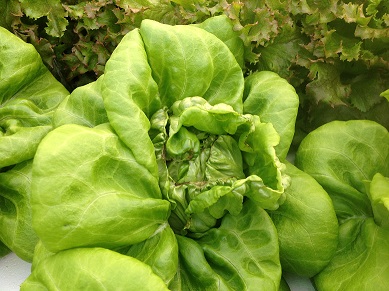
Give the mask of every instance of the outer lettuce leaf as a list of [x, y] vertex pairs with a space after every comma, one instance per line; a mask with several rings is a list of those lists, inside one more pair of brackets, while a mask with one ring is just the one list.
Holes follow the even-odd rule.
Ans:
[[315, 284], [319, 290], [371, 290], [387, 290], [389, 274], [388, 255], [389, 240], [388, 223], [388, 192], [387, 179], [383, 176], [389, 176], [389, 133], [384, 127], [374, 122], [363, 120], [344, 122], [331, 122], [310, 133], [302, 142], [296, 156], [296, 164], [302, 169], [313, 176], [327, 191], [333, 200], [335, 209], [340, 223], [339, 232], [339, 242], [336, 254], [327, 266], [315, 278]]
[[195, 25], [213, 34], [225, 43], [234, 56], [241, 68], [244, 68], [244, 53], [245, 49], [243, 41], [239, 36], [237, 32], [233, 30], [233, 24], [231, 20], [225, 15], [221, 15], [219, 16], [215, 16], [207, 19], [201, 23]]
[[52, 128], [52, 116], [55, 109], [68, 93], [66, 89], [55, 79], [44, 65], [39, 55], [32, 45], [27, 44], [6, 30], [0, 27], [0, 170], [0, 238], [5, 244], [10, 249], [23, 259], [31, 262], [35, 244], [38, 239], [32, 228], [30, 202], [31, 168], [31, 160], [34, 156], [37, 148], [43, 138]]
[[37, 242], [38, 238], [32, 228], [32, 223], [30, 203], [31, 187], [32, 160], [18, 164], [11, 169], [5, 172], [0, 173], [0, 240], [18, 256], [24, 260], [31, 262], [33, 257], [34, 249]]
[[242, 211], [236, 216], [228, 214], [223, 218], [220, 227], [211, 229], [195, 241], [189, 238], [177, 236], [179, 247], [179, 260], [180, 268], [174, 281], [168, 286], [174, 290], [197, 290], [200, 285], [202, 289], [211, 290], [251, 290], [260, 288], [260, 290], [278, 290], [281, 274], [281, 269], [279, 261], [277, 237], [276, 231], [267, 213], [253, 202], [249, 200], [244, 203]]
[[301, 169], [311, 175], [319, 182], [332, 198], [339, 219], [346, 219], [352, 216], [372, 216], [371, 202], [365, 192], [365, 187], [364, 180], [371, 180], [376, 173], [379, 172], [386, 176], [389, 176], [389, 136], [388, 132], [385, 128], [374, 122], [368, 121], [357, 121], [335, 121], [322, 126], [307, 136], [301, 144], [296, 155], [296, 165]]
[[130, 246], [129, 250], [126, 253], [126, 255], [136, 258], [144, 263], [148, 264], [152, 269], [155, 274], [162, 278], [167, 286], [173, 279], [177, 271], [178, 265], [178, 244], [174, 233], [167, 223], [161, 226], [150, 238], [140, 243]]
[[388, 252], [389, 246], [389, 230], [378, 226], [371, 217], [366, 219], [352, 219], [340, 225], [339, 244], [338, 249], [334, 257], [326, 268], [314, 278], [315, 284], [319, 290], [373, 290], [382, 291], [387, 290], [389, 269], [389, 256]]
[[77, 125], [64, 125], [52, 131], [41, 143], [34, 159], [31, 205], [33, 212], [33, 226], [37, 234], [49, 251], [54, 252], [65, 249], [80, 246], [99, 246], [109, 248], [113, 248], [141, 242], [149, 237], [167, 220], [170, 210], [170, 204], [162, 199], [157, 180], [142, 165], [138, 164], [130, 150], [120, 141], [106, 123], [92, 129]]
[[27, 44], [0, 26], [0, 117], [0, 168], [15, 164], [33, 158], [38, 144], [51, 128], [51, 120], [52, 112], [65, 97], [68, 93], [66, 89], [55, 79], [43, 64], [41, 58], [32, 45]]
[[70, 95], [66, 97], [60, 105], [55, 111], [53, 118], [53, 124], [55, 128], [65, 124], [77, 124], [89, 127], [93, 127], [103, 123], [108, 122], [107, 114], [104, 107], [103, 99], [101, 95], [101, 85], [103, 76], [96, 81], [81, 87], [76, 88]]
[[116, 49], [107, 63], [102, 86], [102, 94], [109, 121], [111, 125], [120, 138], [130, 149], [139, 163], [145, 166], [153, 176], [158, 177], [158, 171], [154, 154], [154, 149], [148, 134], [150, 126], [148, 118], [160, 107], [161, 103], [159, 98], [158, 87], [152, 77], [143, 42], [138, 30], [134, 30], [126, 35]]
[[177, 100], [193, 96], [200, 96], [207, 100], [210, 104], [225, 103], [232, 106], [238, 112], [242, 112], [243, 73], [232, 53], [220, 39], [202, 29], [191, 26], [166, 26], [154, 21], [144, 20], [140, 28], [140, 33], [144, 42], [149, 63], [153, 73], [153, 78], [156, 80], [163, 105], [169, 107]]
[[333, 256], [337, 248], [338, 238], [338, 223], [331, 199], [321, 186], [310, 176], [289, 163], [287, 163], [286, 172], [291, 178], [290, 186], [285, 190], [286, 196], [285, 202], [276, 210], [269, 213], [277, 230], [280, 247], [280, 258], [283, 271], [292, 273], [307, 277], [311, 277], [315, 275], [327, 265]]
[[168, 290], [161, 278], [155, 275], [149, 266], [131, 257], [119, 254], [113, 251], [101, 248], [77, 248], [63, 251], [48, 257], [39, 262], [35, 267], [32, 273], [21, 286], [21, 290], [65, 290], [69, 289], [78, 290], [157, 290]]
[[244, 104], [244, 113], [259, 115], [261, 122], [272, 123], [277, 132], [280, 136], [280, 142], [275, 148], [278, 157], [283, 161], [286, 157], [294, 135], [295, 125], [299, 103], [299, 98], [294, 89], [286, 80], [280, 77], [275, 73], [267, 71], [263, 71], [252, 74], [245, 81]]

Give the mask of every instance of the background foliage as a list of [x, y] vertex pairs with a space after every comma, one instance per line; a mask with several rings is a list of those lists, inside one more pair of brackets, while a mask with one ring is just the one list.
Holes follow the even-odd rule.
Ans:
[[169, 24], [186, 24], [199, 23], [214, 15], [226, 14], [233, 22], [236, 33], [243, 39], [246, 48], [244, 71], [246, 75], [259, 70], [272, 70], [288, 80], [296, 89], [300, 97], [299, 119], [295, 142], [299, 143], [305, 133], [333, 119], [372, 119], [389, 128], [389, 109], [388, 96], [389, 78], [389, 2], [380, 0], [360, 0], [348, 1], [328, 0], [324, 1], [308, 0], [301, 1], [289, 0], [232, 1], [142, 0], [93, 1], [51, 0], [43, 1], [11, 0], [0, 0], [0, 24], [24, 40], [34, 45], [53, 74], [70, 90], [95, 80], [103, 73], [105, 64], [114, 49], [126, 33], [139, 26], [142, 20], [146, 18]]

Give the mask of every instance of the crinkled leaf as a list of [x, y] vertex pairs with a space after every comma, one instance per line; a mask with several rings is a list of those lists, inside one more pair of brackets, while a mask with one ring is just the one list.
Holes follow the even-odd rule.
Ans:
[[39, 237], [48, 249], [53, 252], [79, 246], [100, 246], [108, 248], [112, 248], [141, 242], [149, 237], [167, 220], [170, 210], [170, 204], [166, 201], [162, 201], [157, 179], [149, 173], [147, 169], [138, 163], [131, 151], [124, 145], [108, 125], [104, 124], [92, 129], [77, 125], [65, 125], [57, 128], [47, 135], [40, 145], [34, 160], [31, 205], [33, 212], [33, 226]]
[[339, 105], [344, 104], [344, 98], [350, 95], [351, 91], [350, 85], [346, 85], [341, 82], [339, 73], [333, 65], [322, 63], [316, 63], [310, 66], [310, 76], [312, 80], [306, 87], [307, 93], [311, 95], [314, 99], [317, 102], [321, 101], [330, 103], [332, 105]]
[[[204, 99], [200, 97], [189, 97], [175, 102], [170, 110], [170, 117], [165, 110], [159, 111], [151, 118], [152, 130], [151, 134], [156, 145], [156, 155], [160, 165], [161, 187], [166, 198], [174, 204], [170, 221], [175, 231], [186, 230], [195, 231], [206, 226], [210, 226], [227, 212], [237, 215], [241, 209], [241, 204], [245, 195], [250, 198], [266, 209], [276, 209], [285, 199], [283, 193], [287, 183], [287, 177], [282, 174], [283, 164], [279, 162], [274, 149], [279, 140], [279, 136], [270, 123], [261, 123], [258, 116], [249, 114], [243, 115], [238, 113], [229, 105], [222, 103], [212, 106]], [[161, 143], [167, 145], [161, 152]], [[169, 130], [164, 127], [169, 123]]]
[[20, 4], [19, 1], [7, 0], [5, 0], [0, 2], [0, 26], [1, 26], [8, 29], [14, 24], [16, 16], [17, 17], [21, 17], [23, 14], [21, 10]]
[[292, 68], [293, 64], [297, 62], [297, 59], [301, 57], [305, 50], [301, 45], [302, 37], [297, 30], [295, 30], [288, 33], [281, 36], [281, 35], [274, 39], [274, 41], [266, 46], [258, 48], [260, 55], [257, 65], [257, 71], [272, 71], [289, 80], [295, 78], [293, 74], [296, 74]]
[[286, 80], [280, 77], [275, 73], [265, 71], [252, 74], [245, 80], [244, 105], [244, 113], [247, 113], [259, 116], [262, 122], [272, 123], [277, 132], [280, 136], [280, 143], [275, 147], [277, 155], [281, 160], [285, 159], [292, 141], [294, 135], [295, 125], [299, 103], [299, 98], [294, 89]]
[[66, 18], [65, 19], [66, 14], [61, 4], [60, 0], [31, 1], [25, 0], [20, 0], [24, 11], [27, 16], [36, 19], [43, 17], [47, 17], [47, 26], [45, 29], [48, 34], [55, 37], [61, 37], [66, 29], [68, 22]]
[[312, 277], [324, 268], [328, 263], [336, 251], [338, 240], [338, 223], [331, 199], [319, 184], [309, 175], [300, 170], [288, 162], [286, 165], [286, 173], [290, 176], [291, 180], [290, 186], [285, 190], [286, 196], [286, 200], [277, 210], [269, 212], [270, 216], [276, 227], [280, 246], [280, 258], [283, 271], [292, 273], [307, 277]]
[[32, 228], [32, 217], [30, 205], [32, 161], [26, 161], [15, 166], [11, 169], [5, 172], [0, 172], [0, 240], [18, 256], [24, 260], [31, 262], [33, 257], [34, 249], [37, 242], [38, 238]]
[[21, 290], [47, 290], [58, 289], [63, 290], [67, 289], [86, 290], [146, 290], [168, 290], [162, 279], [155, 274], [149, 266], [134, 258], [117, 253], [113, 251], [101, 248], [76, 248], [74, 249], [66, 250], [45, 258], [36, 265], [32, 273], [21, 286]]
[[382, 102], [382, 98], [380, 97], [380, 93], [384, 91], [387, 87], [388, 81], [389, 83], [389, 78], [384, 78], [378, 73], [371, 73], [369, 74], [361, 74], [352, 80], [351, 87], [350, 102], [357, 108], [363, 112], [366, 112], [372, 109], [374, 105]]

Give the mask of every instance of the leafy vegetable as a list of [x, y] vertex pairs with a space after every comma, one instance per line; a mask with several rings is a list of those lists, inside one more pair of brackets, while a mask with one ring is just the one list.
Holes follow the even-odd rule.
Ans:
[[[297, 114], [298, 98], [292, 87], [272, 72], [259, 74], [246, 83], [248, 91], [244, 93], [245, 82], [242, 71], [232, 52], [222, 40], [201, 28], [193, 26], [168, 26], [146, 19], [140, 28], [132, 31], [125, 36], [107, 63], [105, 73], [97, 81], [74, 90], [59, 106], [54, 115], [55, 129], [48, 133], [40, 143], [33, 162], [31, 203], [33, 227], [41, 241], [36, 249], [31, 276], [24, 285], [25, 290], [34, 288], [38, 283], [48, 287], [46, 268], [55, 270], [69, 254], [71, 260], [80, 252], [91, 265], [100, 254], [94, 255], [94, 248], [107, 248], [107, 257], [130, 256], [149, 265], [151, 269], [169, 288], [176, 289], [205, 287], [248, 290], [261, 285], [267, 290], [278, 290], [281, 278], [278, 241], [275, 227], [264, 209], [275, 209], [286, 200], [284, 192], [289, 183], [289, 178], [284, 172], [286, 167], [277, 156], [277, 152], [286, 153], [292, 139], [294, 122]], [[275, 100], [286, 101], [255, 109], [255, 98], [267, 105], [266, 95], [254, 80], [265, 80], [268, 89], [283, 85], [282, 96], [268, 94]], [[272, 123], [262, 121], [260, 114], [272, 122], [280, 111], [286, 112], [276, 118], [288, 128], [278, 134]], [[87, 273], [97, 271], [77, 259], [71, 272], [81, 268]], [[232, 26], [227, 18], [222, 16], [214, 22]], [[230, 47], [238, 55], [241, 44], [237, 42]], [[62, 277], [53, 276], [53, 281], [62, 284]], [[142, 278], [148, 280], [149, 275], [144, 274]], [[248, 114], [244, 108], [251, 108]]]
[[315, 178], [331, 196], [340, 225], [339, 232], [339, 243], [337, 252], [326, 268], [315, 277], [315, 282], [318, 289], [345, 290], [365, 289], [386, 290], [388, 283], [388, 245], [389, 233], [387, 225], [388, 221], [388, 181], [389, 171], [389, 133], [385, 128], [374, 122], [363, 120], [356, 120], [347, 122], [335, 121], [327, 124], [310, 133], [302, 142], [296, 156], [296, 165]]
[[31, 262], [34, 247], [38, 239], [31, 227], [30, 189], [31, 179], [32, 159], [41, 140], [52, 128], [52, 116], [55, 109], [68, 93], [66, 89], [55, 79], [44, 65], [38, 53], [31, 44], [27, 44], [3, 28], [0, 28], [0, 171], [0, 240], [10, 249], [23, 259]]

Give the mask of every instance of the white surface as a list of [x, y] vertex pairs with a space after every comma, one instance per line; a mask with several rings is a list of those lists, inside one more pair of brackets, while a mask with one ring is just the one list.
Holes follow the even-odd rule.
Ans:
[[[21, 283], [29, 276], [30, 272], [31, 264], [24, 261], [19, 258], [13, 253], [12, 253], [0, 259], [0, 291], [18, 291]], [[286, 274], [285, 277], [292, 291], [313, 291], [315, 290], [308, 278], [304, 278], [293, 276], [295, 275]]]
[[27, 278], [30, 273], [31, 264], [24, 261], [19, 258], [13, 253], [12, 253], [0, 259], [0, 291], [16, 291], [20, 289], [20, 284]]

